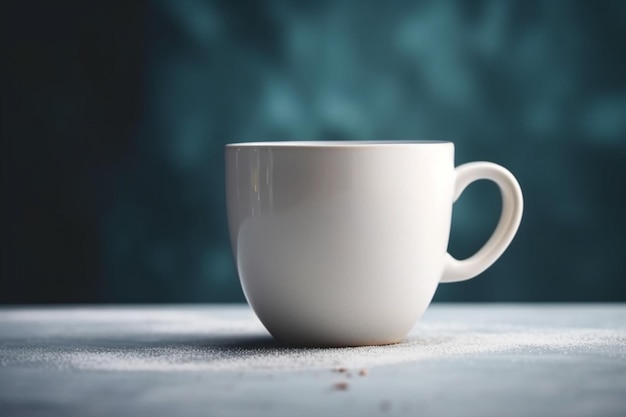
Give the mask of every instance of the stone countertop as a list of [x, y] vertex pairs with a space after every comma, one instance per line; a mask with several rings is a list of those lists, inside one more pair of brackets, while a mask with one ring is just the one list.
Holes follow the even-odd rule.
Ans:
[[293, 348], [275, 343], [246, 305], [71, 307], [32, 307], [0, 308], [0, 416], [356, 416], [391, 415], [424, 416], [626, 416], [626, 304], [433, 304], [403, 343], [388, 346], [332, 349]]

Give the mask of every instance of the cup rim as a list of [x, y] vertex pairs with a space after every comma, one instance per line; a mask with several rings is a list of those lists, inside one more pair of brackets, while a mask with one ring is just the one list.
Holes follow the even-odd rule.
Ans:
[[225, 145], [226, 148], [250, 148], [267, 147], [278, 148], [345, 148], [368, 147], [382, 147], [415, 146], [442, 145], [454, 144], [450, 141], [438, 140], [392, 140], [386, 141], [382, 140], [376, 141], [325, 141], [272, 141], [246, 142], [230, 143]]

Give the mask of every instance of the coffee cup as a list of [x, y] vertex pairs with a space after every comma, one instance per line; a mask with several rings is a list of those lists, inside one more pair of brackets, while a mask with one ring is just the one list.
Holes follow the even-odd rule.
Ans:
[[[499, 258], [511, 242], [519, 226], [523, 209], [523, 198], [519, 184], [508, 170], [494, 163], [474, 162], [454, 167], [454, 143], [445, 141], [321, 142], [271, 142], [226, 144], [226, 194], [229, 231], [234, 259], [246, 299], [262, 323], [277, 340], [290, 345], [323, 346], [354, 346], [391, 344], [402, 340], [428, 307], [439, 283], [467, 280], [483, 272]], [[447, 253], [453, 204], [469, 184], [480, 179], [495, 181], [502, 195], [502, 212], [495, 231], [479, 251], [468, 259], [458, 260]]]

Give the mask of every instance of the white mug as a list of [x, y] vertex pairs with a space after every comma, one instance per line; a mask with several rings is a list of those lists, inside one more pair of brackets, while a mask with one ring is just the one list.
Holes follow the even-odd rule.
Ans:
[[[490, 162], [473, 162], [454, 168], [454, 145], [450, 142], [426, 141], [402, 142], [272, 142], [226, 144], [226, 187], [229, 228], [233, 253], [245, 297], [263, 324], [276, 339], [288, 344], [315, 346], [351, 346], [389, 344], [401, 341], [428, 307], [439, 283], [465, 280], [476, 276], [493, 264], [508, 247], [519, 226], [523, 209], [523, 198], [519, 184], [508, 170]], [[453, 203], [471, 182], [486, 178], [498, 184], [502, 197], [502, 214], [493, 235], [476, 254], [464, 260], [456, 260], [447, 253]]]

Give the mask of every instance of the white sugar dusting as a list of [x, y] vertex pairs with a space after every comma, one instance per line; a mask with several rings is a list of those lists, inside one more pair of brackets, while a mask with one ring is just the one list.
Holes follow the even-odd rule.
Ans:
[[[487, 355], [499, 355], [508, 360], [531, 360], [542, 355], [559, 355], [564, 358], [579, 355], [589, 355], [626, 358], [626, 329], [578, 328], [553, 328], [499, 323], [495, 325], [451, 324], [446, 320], [419, 323], [404, 342], [395, 345], [348, 348], [289, 348], [275, 344], [251, 314], [231, 314], [201, 313], [191, 312], [172, 314], [165, 312], [153, 315], [138, 311], [128, 311], [111, 315], [98, 310], [83, 314], [40, 314], [29, 312], [27, 316], [0, 316], [0, 366], [47, 366], [62, 369], [110, 371], [251, 371], [256, 370], [289, 371], [331, 369], [339, 365], [353, 369], [425, 361], [468, 360], [478, 359]], [[17, 326], [34, 326], [28, 338], [18, 338]], [[41, 325], [42, 317], [46, 324], [39, 329], [35, 324]]]

